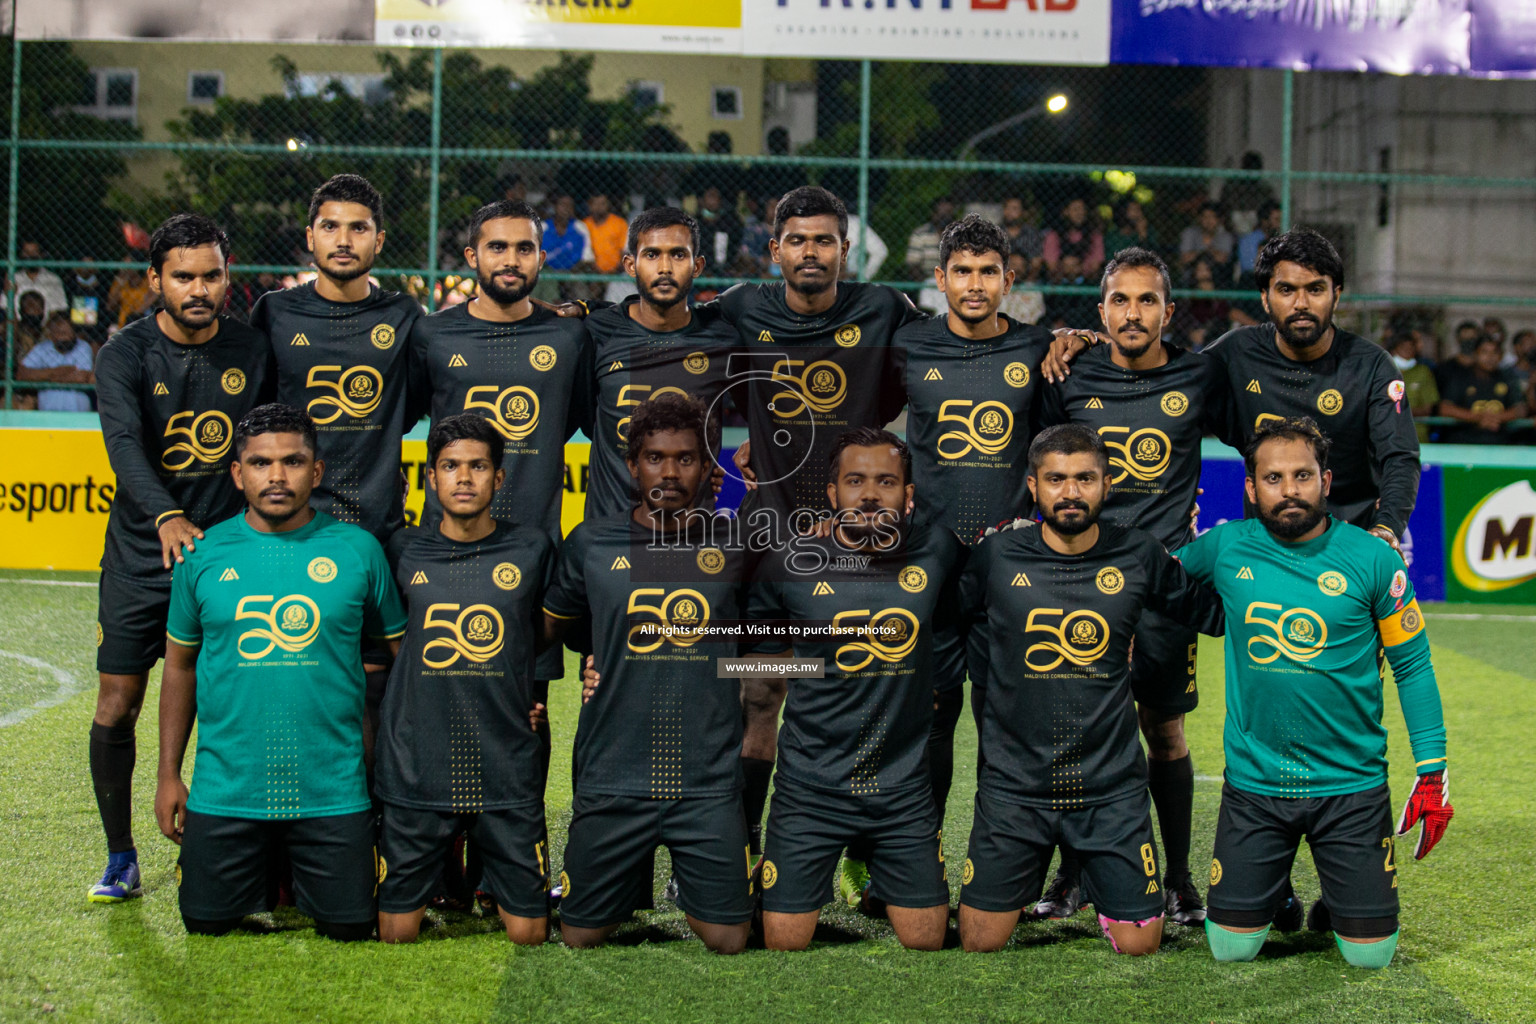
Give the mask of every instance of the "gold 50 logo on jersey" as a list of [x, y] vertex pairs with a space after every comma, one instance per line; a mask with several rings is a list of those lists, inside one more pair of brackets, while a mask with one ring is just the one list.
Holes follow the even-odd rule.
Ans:
[[960, 459], [974, 450], [987, 455], [996, 455], [1004, 450], [1011, 439], [1014, 422], [1012, 411], [1001, 402], [989, 401], [974, 403], [969, 400], [951, 400], [942, 402], [937, 422], [961, 424], [940, 435], [937, 445], [938, 454], [945, 459]]
[[[789, 389], [774, 395], [769, 406], [774, 415], [782, 419], [795, 417], [808, 408], [813, 412], [826, 413], [835, 409], [842, 403], [847, 391], [846, 376], [842, 368], [830, 360], [818, 360], [807, 365], [804, 361], [783, 359], [776, 362], [771, 369], [772, 382], [790, 384]], [[803, 368], [797, 373], [795, 368]]]
[[[631, 591], [627, 614], [647, 616], [643, 621], [633, 624], [628, 632], [627, 645], [630, 651], [637, 653], [651, 653], [669, 642], [678, 647], [691, 647], [701, 639], [710, 618], [710, 605], [702, 594], [692, 589], [679, 589], [669, 593], [663, 588], [642, 588]], [[661, 597], [660, 604], [648, 603], [648, 599]]]
[[478, 604], [462, 607], [455, 603], [437, 603], [429, 606], [423, 621], [424, 629], [442, 629], [445, 634], [429, 640], [423, 647], [422, 660], [426, 666], [436, 669], [446, 668], [463, 659], [478, 663], [486, 662], [501, 652], [504, 645], [504, 622], [498, 611], [490, 605]]
[[207, 463], [217, 462], [226, 455], [230, 447], [232, 432], [229, 418], [224, 412], [210, 410], [197, 415], [192, 411], [185, 411], [174, 414], [167, 423], [164, 434], [167, 439], [177, 437], [185, 439], [167, 447], [163, 452], [161, 461], [164, 468], [173, 472], [183, 470], [196, 461]]
[[890, 607], [871, 614], [866, 610], [854, 610], [836, 613], [833, 620], [833, 629], [854, 630], [865, 630], [864, 639], [852, 641], [839, 647], [835, 657], [835, 665], [844, 672], [855, 672], [864, 668], [877, 658], [886, 663], [900, 662], [910, 655], [915, 648], [919, 633], [919, 622], [912, 613], [899, 607]]
[[[328, 392], [315, 397], [308, 403], [307, 412], [318, 426], [337, 421], [343, 414], [355, 419], [365, 418], [377, 409], [382, 398], [383, 386], [382, 374], [370, 366], [355, 366], [344, 369], [338, 365], [318, 365], [311, 368], [305, 386]], [[334, 373], [336, 379], [327, 379]]]
[[1171, 455], [1171, 444], [1166, 434], [1156, 428], [1142, 428], [1132, 432], [1129, 427], [1107, 426], [1099, 429], [1099, 433], [1109, 450], [1109, 460], [1112, 473], [1112, 483], [1121, 483], [1128, 475], [1139, 481], [1156, 480], [1168, 467]]
[[[690, 397], [683, 389], [671, 386], [656, 388], [652, 385], [630, 384], [622, 387], [615, 401], [615, 407], [619, 409], [633, 408], [645, 401], [669, 393], [674, 393], [686, 397]], [[624, 444], [628, 442], [628, 427], [631, 417], [623, 416], [616, 425], [617, 439]]]
[[[481, 410], [489, 413], [488, 420], [507, 439], [517, 441], [525, 439], [536, 429], [539, 420], [540, 406], [537, 394], [528, 387], [516, 385], [499, 390], [493, 385], [471, 387], [465, 395], [464, 411]], [[492, 399], [477, 398], [476, 395], [492, 395]]]
[[1245, 623], [1265, 627], [1269, 632], [1258, 632], [1247, 640], [1247, 647], [1250, 658], [1255, 664], [1270, 664], [1282, 656], [1296, 662], [1310, 661], [1327, 647], [1327, 626], [1323, 618], [1313, 610], [1301, 607], [1284, 609], [1282, 605], [1262, 602], [1252, 602], [1246, 610]]
[[[275, 600], [271, 595], [251, 595], [241, 598], [237, 605], [235, 620], [255, 619], [262, 624], [242, 632], [237, 641], [237, 649], [241, 657], [248, 660], [260, 660], [277, 648], [289, 653], [297, 653], [305, 649], [317, 636], [322, 618], [314, 600], [300, 594], [291, 594]], [[256, 606], [267, 604], [265, 609]]]
[[1108, 646], [1110, 635], [1106, 620], [1096, 612], [1084, 609], [1067, 614], [1063, 609], [1037, 608], [1031, 610], [1026, 621], [1026, 633], [1046, 633], [1051, 639], [1035, 642], [1026, 650], [1025, 662], [1030, 669], [1037, 672], [1050, 672], [1066, 662], [1079, 667], [1088, 666], [1103, 655]]

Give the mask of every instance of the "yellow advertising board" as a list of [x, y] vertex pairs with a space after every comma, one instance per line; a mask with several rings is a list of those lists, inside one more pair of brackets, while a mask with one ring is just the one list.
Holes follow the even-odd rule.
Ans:
[[741, 53], [742, 0], [474, 0], [375, 0], [375, 43], [406, 45], [591, 49], [655, 52]]
[[[29, 569], [94, 570], [99, 566], [108, 514], [115, 496], [116, 484], [99, 430], [64, 430], [0, 429], [0, 568]], [[567, 533], [582, 519], [587, 485], [589, 444], [566, 445], [565, 486], [562, 509], [562, 529]], [[426, 442], [407, 440], [403, 446], [401, 465], [410, 486], [407, 502], [408, 516], [414, 522], [424, 503]]]

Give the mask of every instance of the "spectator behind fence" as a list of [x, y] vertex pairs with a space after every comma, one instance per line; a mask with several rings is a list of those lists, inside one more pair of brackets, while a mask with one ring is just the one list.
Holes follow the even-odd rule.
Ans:
[[1474, 361], [1473, 355], [1483, 335], [1481, 328], [1475, 320], [1464, 320], [1457, 325], [1455, 333], [1454, 343], [1448, 358], [1441, 361], [1435, 370], [1438, 384], [1442, 396], [1448, 395], [1450, 379], [1453, 375], [1472, 369]]
[[[1176, 332], [1182, 335], [1190, 348], [1197, 351], [1235, 326], [1253, 326], [1258, 322], [1244, 310], [1220, 298], [1194, 297], [1178, 301], [1175, 307]], [[1208, 258], [1202, 255], [1194, 264], [1192, 270], [1192, 286], [1198, 291], [1206, 292], [1218, 290], [1216, 265]]]
[[1528, 408], [1517, 377], [1511, 371], [1500, 366], [1502, 350], [1497, 340], [1484, 335], [1476, 342], [1470, 368], [1459, 367], [1450, 374], [1442, 391], [1441, 413], [1459, 422], [1447, 430], [1444, 439], [1451, 443], [1476, 444], [1507, 444], [1512, 440], [1508, 424], [1527, 415]]
[[109, 291], [108, 300], [109, 310], [118, 329], [147, 314], [153, 309], [155, 297], [151, 291], [145, 273], [140, 269], [125, 269], [116, 275]]
[[1105, 235], [1104, 243], [1106, 253], [1113, 254], [1127, 248], [1135, 247], [1161, 254], [1160, 241], [1152, 228], [1141, 203], [1133, 198], [1128, 198], [1121, 201], [1115, 209], [1111, 228]]
[[1224, 281], [1230, 277], [1230, 265], [1235, 242], [1232, 235], [1222, 225], [1220, 205], [1208, 199], [1201, 205], [1195, 222], [1184, 229], [1180, 236], [1180, 265], [1190, 269], [1201, 256], [1209, 257], [1213, 264], [1213, 268]]
[[916, 280], [930, 280], [934, 270], [939, 264], [941, 234], [954, 218], [955, 203], [949, 196], [941, 196], [932, 202], [930, 219], [913, 230], [908, 237], [905, 264], [908, 278]]
[[585, 224], [575, 218], [575, 206], [573, 198], [568, 193], [555, 196], [552, 215], [546, 223], [542, 238], [542, 247], [546, 252], [545, 268], [554, 271], [570, 271], [585, 263], [590, 264], [595, 260], [590, 237]]
[[1016, 275], [1011, 289], [1003, 296], [999, 308], [1000, 312], [1017, 322], [1033, 325], [1039, 323], [1046, 314], [1045, 296], [1038, 288], [1038, 269], [1034, 266], [1034, 262], [1022, 252], [1010, 252], [1008, 259], [1008, 269]]
[[614, 274], [620, 272], [623, 252], [627, 241], [628, 224], [625, 219], [613, 212], [609, 196], [599, 192], [589, 196], [587, 204], [588, 216], [581, 221], [587, 229], [593, 254], [593, 261], [598, 271], [605, 274]]
[[1512, 370], [1527, 385], [1536, 375], [1536, 331], [1525, 329], [1516, 333], [1512, 343], [1512, 349], [1515, 360]]
[[[1404, 399], [1416, 421], [1432, 415], [1441, 398], [1433, 371], [1419, 360], [1420, 343], [1417, 335], [1412, 329], [1400, 329], [1392, 336], [1388, 350], [1404, 384], [1405, 390]], [[1429, 429], [1427, 424], [1418, 421], [1415, 427], [1421, 443], [1429, 441]]]
[[1282, 221], [1282, 210], [1278, 202], [1267, 200], [1257, 209], [1257, 222], [1254, 229], [1241, 236], [1237, 244], [1237, 251], [1239, 278], [1239, 288], [1256, 288], [1253, 273], [1258, 253], [1266, 242], [1280, 233]]
[[1002, 211], [1002, 226], [1009, 239], [1011, 253], [1022, 255], [1030, 265], [1033, 275], [1044, 271], [1044, 234], [1035, 222], [1034, 212], [1022, 197], [1013, 196], [1004, 199]]
[[[1245, 234], [1254, 228], [1262, 218], [1262, 214], [1258, 212], [1264, 204], [1275, 200], [1274, 192], [1268, 182], [1260, 178], [1226, 179], [1222, 185], [1220, 204], [1229, 211], [1234, 232], [1239, 235]], [[1263, 167], [1262, 156], [1253, 150], [1244, 154], [1241, 161], [1241, 169], [1247, 171], [1261, 171]]]
[[282, 283], [274, 273], [264, 271], [255, 275], [254, 279], [232, 280], [229, 286], [226, 302], [227, 311], [243, 320], [248, 321], [252, 309], [262, 295], [282, 289]]
[[846, 279], [860, 279], [861, 272], [867, 268], [867, 280], [878, 280], [881, 266], [885, 261], [888, 254], [888, 247], [872, 226], [862, 227], [863, 245], [861, 249], [861, 221], [856, 213], [850, 212], [848, 216], [848, 235], [849, 249], [846, 259]]
[[[57, 310], [68, 310], [69, 302], [62, 279], [54, 272], [45, 268], [33, 267], [23, 267], [16, 270], [14, 293], [18, 295], [36, 291], [42, 298], [45, 305], [45, 316]], [[21, 260], [40, 260], [45, 257], [39, 242], [29, 240], [23, 242], [17, 252]]]
[[14, 365], [19, 366], [22, 359], [43, 336], [46, 317], [46, 304], [40, 293], [28, 290], [21, 293], [17, 303], [17, 315], [15, 321], [13, 351]]
[[701, 235], [702, 254], [706, 261], [703, 276], [727, 276], [731, 274], [735, 259], [740, 247], [743, 230], [741, 221], [734, 208], [735, 192], [731, 192], [728, 204], [724, 190], [715, 186], [708, 186], [701, 192], [697, 214]]
[[749, 215], [743, 224], [741, 253], [750, 260], [754, 269], [752, 276], [760, 277], [771, 276], [777, 269], [777, 265], [773, 264], [769, 252], [768, 244], [773, 235], [772, 226], [778, 203], [777, 195], [765, 195], [759, 200], [748, 198], [747, 203]]
[[[1105, 249], [1103, 233], [1099, 225], [1090, 219], [1088, 203], [1082, 198], [1072, 198], [1063, 207], [1058, 222], [1044, 234], [1043, 255], [1049, 277], [1056, 283], [1064, 283], [1064, 278], [1098, 279], [1105, 260]], [[1063, 269], [1063, 262], [1068, 256], [1076, 260], [1069, 270]]]
[[91, 258], [87, 257], [65, 275], [64, 281], [70, 319], [79, 335], [96, 347], [104, 343], [108, 335], [109, 317], [107, 312], [110, 284]]
[[[57, 310], [48, 316], [45, 330], [46, 340], [35, 345], [21, 361], [17, 376], [21, 381], [85, 384], [94, 384], [94, 351], [90, 343], [78, 336], [67, 310]], [[89, 412], [92, 408], [90, 395], [82, 390], [42, 388], [37, 391], [37, 409], [44, 411]]]

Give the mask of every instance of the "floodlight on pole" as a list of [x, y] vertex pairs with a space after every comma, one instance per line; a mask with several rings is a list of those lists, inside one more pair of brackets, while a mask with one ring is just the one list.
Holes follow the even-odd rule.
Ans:
[[1058, 92], [1025, 110], [987, 127], [969, 138], [958, 151], [957, 159], [965, 159], [972, 154], [976, 146], [981, 142], [1025, 122], [1044, 116], [1058, 116], [1066, 112], [1070, 104], [1068, 96], [1064, 93]]

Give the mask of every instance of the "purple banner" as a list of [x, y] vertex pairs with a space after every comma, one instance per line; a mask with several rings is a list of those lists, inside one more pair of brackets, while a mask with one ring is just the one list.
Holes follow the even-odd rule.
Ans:
[[1480, 73], [1529, 73], [1536, 69], [1536, 5], [1526, 0], [1472, 0], [1473, 17], [1471, 24], [1470, 57], [1472, 69]]

